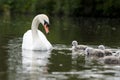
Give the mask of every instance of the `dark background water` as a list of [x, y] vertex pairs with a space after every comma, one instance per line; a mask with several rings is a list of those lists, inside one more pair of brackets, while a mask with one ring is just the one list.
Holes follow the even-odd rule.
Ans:
[[[12, 17], [7, 17], [1, 16], [0, 23], [0, 63], [1, 61], [0, 70], [0, 80], [40, 80], [44, 79], [49, 80], [78, 80], [76, 79], [88, 80], [86, 79], [93, 80], [101, 79], [104, 80], [111, 80], [116, 79], [114, 80], [119, 80], [120, 76], [119, 74], [120, 68], [119, 66], [102, 66], [98, 64], [94, 63], [95, 64], [87, 64], [85, 60], [85, 57], [81, 56], [78, 57], [74, 59], [72, 57], [72, 51], [68, 49], [71, 48], [71, 43], [73, 40], [77, 40], [80, 44], [84, 44], [92, 46], [97, 46], [101, 44], [111, 48], [115, 48], [119, 49], [120, 44], [119, 39], [120, 41], [120, 31], [119, 33], [120, 27], [119, 18], [115, 19], [116, 18], [102, 18], [82, 17], [73, 18], [69, 17], [50, 17], [50, 34], [46, 35], [49, 41], [53, 44], [54, 48], [55, 49], [50, 52], [42, 52], [22, 51], [21, 49], [22, 37], [25, 32], [29, 29], [30, 29], [32, 20], [34, 16], [35, 15], [22, 15], [24, 16], [18, 15], [16, 15]], [[43, 27], [40, 25], [39, 29], [44, 33]]]

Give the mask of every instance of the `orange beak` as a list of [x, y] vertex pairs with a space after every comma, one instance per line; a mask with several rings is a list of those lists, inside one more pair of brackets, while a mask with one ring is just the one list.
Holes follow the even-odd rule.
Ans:
[[46, 25], [44, 25], [44, 28], [47, 35], [49, 32], [49, 27]]

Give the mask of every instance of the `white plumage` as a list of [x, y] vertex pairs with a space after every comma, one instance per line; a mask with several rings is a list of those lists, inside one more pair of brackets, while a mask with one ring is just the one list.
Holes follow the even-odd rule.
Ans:
[[[49, 24], [49, 20], [47, 16], [44, 14], [39, 14], [41, 15], [37, 15], [33, 20], [32, 23], [31, 30], [29, 30], [24, 34], [23, 38], [22, 49], [33, 50], [47, 50], [52, 49], [52, 45], [50, 43], [47, 39], [45, 35], [39, 30], [38, 29], [39, 24], [41, 23], [43, 26], [48, 28], [47, 25]], [[49, 31], [45, 32], [48, 33], [48, 32]]]

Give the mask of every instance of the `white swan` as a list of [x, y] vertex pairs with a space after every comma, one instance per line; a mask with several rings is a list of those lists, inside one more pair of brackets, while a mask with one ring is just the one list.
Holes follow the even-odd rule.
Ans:
[[48, 28], [49, 24], [49, 18], [44, 14], [40, 14], [36, 16], [35, 17], [32, 22], [31, 29], [32, 30], [29, 30], [24, 34], [23, 39], [22, 45], [22, 49], [33, 50], [48, 50], [52, 49], [52, 45], [50, 43], [47, 39], [45, 35], [39, 30], [38, 31], [38, 27], [40, 23], [44, 26], [46, 33], [49, 33], [49, 26]]

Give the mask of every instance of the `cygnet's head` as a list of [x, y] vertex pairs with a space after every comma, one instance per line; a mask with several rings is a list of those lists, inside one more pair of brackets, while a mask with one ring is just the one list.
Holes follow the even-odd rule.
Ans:
[[89, 55], [93, 52], [93, 48], [89, 47], [88, 46], [85, 50], [85, 55]]
[[115, 51], [117, 52], [112, 55], [119, 57], [120, 55], [120, 51]]
[[98, 49], [105, 50], [105, 46], [104, 45], [100, 45], [99, 44]]
[[72, 40], [72, 45], [75, 46], [79, 45], [78, 44], [78, 43], [75, 39], [73, 42]]

